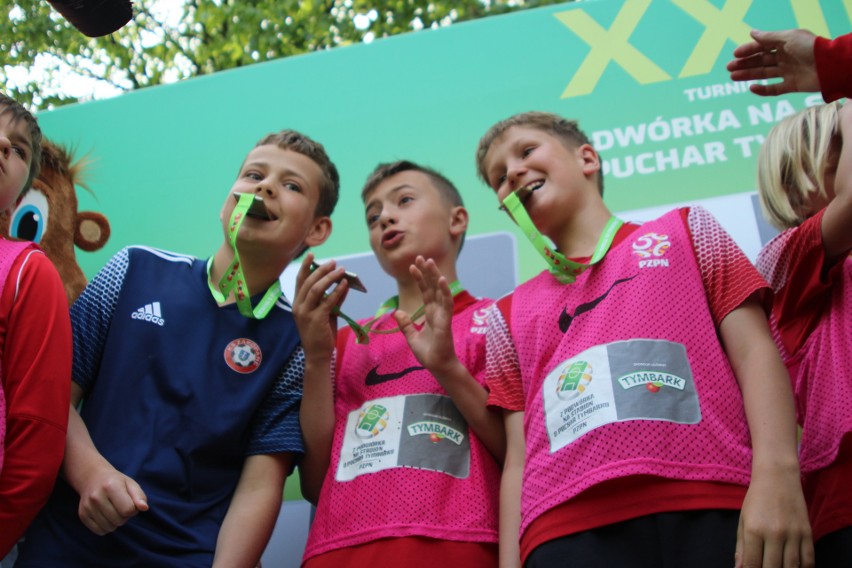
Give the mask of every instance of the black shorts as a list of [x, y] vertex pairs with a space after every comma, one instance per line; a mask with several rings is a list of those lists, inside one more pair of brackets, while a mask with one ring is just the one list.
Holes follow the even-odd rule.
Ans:
[[849, 568], [852, 564], [852, 527], [846, 527], [823, 536], [815, 544], [816, 567], [820, 568]]
[[740, 510], [699, 510], [654, 514], [555, 539], [535, 548], [524, 563], [525, 568], [557, 568], [561, 567], [582, 568], [591, 567], [614, 568], [730, 568], [734, 565], [737, 530]]

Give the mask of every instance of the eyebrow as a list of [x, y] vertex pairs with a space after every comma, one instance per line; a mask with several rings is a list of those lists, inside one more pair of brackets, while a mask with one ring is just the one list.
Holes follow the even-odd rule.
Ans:
[[[417, 189], [417, 188], [407, 183], [403, 183], [395, 187], [388, 192], [388, 196], [394, 194], [400, 191], [405, 188]], [[365, 204], [365, 212], [370, 210], [373, 207], [379, 204], [380, 200], [378, 199], [372, 199]]]
[[32, 153], [32, 143], [29, 137], [21, 133], [17, 132], [13, 132], [9, 137], [11, 141], [16, 143], [21, 144], [26, 146], [30, 153]]
[[501, 168], [494, 165], [490, 166], [492, 167], [485, 171], [486, 175], [486, 183], [488, 186], [493, 188], [493, 185], [495, 178], [499, 173]]
[[[492, 164], [490, 168], [485, 170], [486, 174], [486, 180], [488, 185], [493, 188], [492, 181], [495, 175], [502, 171], [505, 173], [506, 168], [505, 164], [501, 167]], [[517, 152], [518, 148], [523, 146], [528, 143], [522, 136], [517, 136], [512, 140], [511, 140], [507, 147], [509, 154]]]
[[[286, 177], [295, 177], [300, 179], [305, 183], [309, 183], [308, 179], [300, 173], [295, 170], [287, 168], [282, 170], [282, 174]], [[256, 160], [258, 161], [247, 162], [243, 165], [243, 170], [253, 167], [258, 168], [269, 168], [269, 163], [265, 161]]]

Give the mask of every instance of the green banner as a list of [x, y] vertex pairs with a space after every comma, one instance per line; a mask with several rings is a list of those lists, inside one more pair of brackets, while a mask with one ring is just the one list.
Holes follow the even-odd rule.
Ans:
[[[275, 129], [296, 128], [323, 142], [342, 173], [342, 193], [331, 239], [316, 252], [323, 258], [370, 251], [359, 192], [367, 173], [379, 162], [409, 157], [442, 170], [460, 186], [471, 215], [471, 235], [514, 230], [488, 189], [476, 179], [472, 157], [479, 138], [492, 123], [513, 113], [532, 109], [552, 111], [577, 119], [592, 137], [604, 161], [607, 202], [616, 213], [753, 191], [754, 157], [767, 130], [779, 119], [821, 99], [816, 94], [764, 100], [749, 93], [746, 85], [731, 83], [724, 68], [735, 45], [748, 39], [748, 30], [804, 27], [832, 37], [850, 31], [851, 0], [601, 0], [578, 2], [485, 19], [267, 63], [131, 93], [112, 99], [61, 108], [38, 116], [46, 134], [94, 160], [88, 177], [95, 197], [80, 192], [81, 208], [104, 212], [113, 224], [112, 238], [102, 251], [77, 256], [90, 277], [119, 247], [137, 242], [206, 257], [222, 238], [217, 214], [243, 157], [258, 138]], [[521, 253], [519, 275], [524, 280], [542, 268], [539, 258]]]

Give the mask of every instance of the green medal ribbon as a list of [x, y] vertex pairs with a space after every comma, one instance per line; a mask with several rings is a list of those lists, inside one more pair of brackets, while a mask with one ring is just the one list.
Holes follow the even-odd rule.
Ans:
[[208, 285], [212, 295], [217, 302], [224, 302], [232, 291], [240, 313], [246, 317], [260, 320], [267, 316], [282, 293], [280, 283], [278, 279], [269, 287], [256, 307], [252, 307], [250, 294], [241, 265], [236, 242], [238, 232], [254, 199], [254, 193], [244, 193], [240, 197], [230, 217], [227, 229], [227, 233], [234, 256], [233, 260], [216, 287], [210, 281], [210, 271], [212, 264], [212, 256], [207, 265]]
[[[337, 308], [335, 313], [346, 321], [355, 334], [357, 344], [369, 344], [369, 333], [382, 334], [389, 334], [399, 332], [399, 326], [392, 329], [382, 330], [376, 330], [372, 328], [382, 317], [398, 308], [399, 300], [398, 296], [395, 296], [382, 303], [375, 315], [362, 326], [344, 314]], [[453, 298], [464, 290], [459, 281], [457, 280], [450, 284], [450, 290]], [[411, 316], [412, 322], [415, 321], [425, 313], [425, 304], [419, 307]]]
[[575, 282], [577, 276], [590, 267], [603, 259], [611, 246], [615, 236], [622, 225], [623, 221], [614, 216], [610, 217], [600, 237], [589, 263], [582, 263], [571, 260], [552, 248], [548, 242], [535, 226], [516, 192], [512, 192], [503, 202], [503, 207], [525, 234], [534, 247], [542, 256], [548, 264], [550, 273], [561, 283], [568, 284]]

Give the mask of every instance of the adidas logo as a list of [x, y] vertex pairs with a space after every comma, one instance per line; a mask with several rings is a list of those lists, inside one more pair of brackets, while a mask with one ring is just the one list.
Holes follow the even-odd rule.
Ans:
[[159, 302], [154, 302], [139, 308], [131, 314], [131, 318], [148, 322], [154, 323], [160, 326], [163, 326], [165, 321], [162, 315]]

